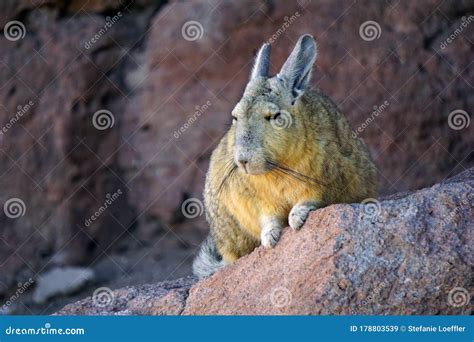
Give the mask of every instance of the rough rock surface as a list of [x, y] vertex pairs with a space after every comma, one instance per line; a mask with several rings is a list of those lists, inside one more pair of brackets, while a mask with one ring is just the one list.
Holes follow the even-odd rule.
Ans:
[[[285, 314], [386, 314], [399, 315], [432, 314], [469, 314], [472, 308], [469, 300], [473, 290], [472, 271], [474, 264], [473, 206], [474, 202], [474, 168], [433, 187], [364, 204], [335, 205], [313, 212], [301, 230], [297, 232], [287, 230], [275, 248], [267, 251], [261, 247], [210, 277], [195, 284], [187, 294], [193, 279], [184, 280], [185, 286], [178, 289], [179, 283], [165, 283], [115, 291], [115, 297], [120, 299], [120, 305], [105, 312], [112, 315], [115, 311], [138, 314]], [[98, 312], [89, 298], [78, 303], [69, 305], [58, 314], [93, 314]], [[150, 300], [154, 290], [157, 294], [149, 308], [142, 305]]]
[[189, 277], [171, 281], [162, 282], [156, 285], [144, 285], [120, 289], [115, 291], [110, 295], [104, 301], [94, 300], [90, 297], [73, 304], [68, 305], [58, 312], [57, 315], [178, 315], [182, 313], [187, 295], [190, 288], [197, 280], [192, 277]]
[[[53, 265], [85, 263], [92, 260], [125, 234], [135, 216], [133, 209], [127, 204], [127, 188], [117, 161], [117, 148], [121, 142], [118, 129], [98, 130], [93, 126], [92, 116], [97, 110], [106, 109], [116, 113], [115, 129], [120, 119], [120, 102], [128, 91], [121, 85], [120, 74], [130, 67], [120, 46], [137, 42], [135, 48], [140, 49], [137, 39], [146, 29], [147, 17], [151, 15], [152, 8], [133, 17], [125, 15], [95, 44], [87, 50], [85, 43], [100, 31], [106, 20], [98, 14], [79, 15], [64, 19], [60, 8], [43, 7], [39, 2], [23, 1], [25, 9], [18, 4], [18, 13], [11, 13], [10, 21], [20, 15], [26, 30], [24, 39], [9, 42], [4, 35], [0, 35], [0, 104], [0, 129], [7, 128], [0, 135], [0, 184], [3, 189], [0, 198], [1, 209], [9, 198], [19, 198], [25, 205], [26, 210], [23, 216], [13, 219], [0, 212], [0, 295], [17, 282], [37, 275]], [[103, 205], [109, 195], [120, 190], [123, 194], [108, 207], [106, 214], [100, 216], [89, 226], [85, 222]], [[28, 106], [21, 116], [16, 115], [20, 109]]]

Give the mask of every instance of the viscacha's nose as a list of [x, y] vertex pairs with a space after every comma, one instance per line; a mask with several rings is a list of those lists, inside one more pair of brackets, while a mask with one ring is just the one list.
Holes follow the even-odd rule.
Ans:
[[247, 163], [248, 163], [248, 159], [244, 157], [238, 157], [237, 160], [238, 166], [243, 167], [241, 168], [246, 169]]

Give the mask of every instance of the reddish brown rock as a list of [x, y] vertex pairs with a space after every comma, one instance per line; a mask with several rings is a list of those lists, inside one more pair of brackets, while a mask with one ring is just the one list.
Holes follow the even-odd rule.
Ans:
[[[122, 115], [120, 102], [127, 91], [121, 84], [118, 72], [127, 68], [119, 62], [126, 63], [120, 47], [110, 42], [130, 42], [145, 27], [136, 26], [128, 29], [125, 25], [131, 18], [122, 17], [123, 25], [116, 24], [91, 47], [86, 48], [84, 44], [98, 33], [105, 23], [104, 17], [96, 16], [71, 18], [67, 20], [57, 20], [55, 12], [42, 8], [30, 12], [24, 21], [26, 29], [25, 38], [10, 42], [4, 35], [0, 35], [0, 78], [2, 82], [0, 88], [0, 182], [2, 189], [0, 196], [0, 295], [10, 286], [44, 271], [53, 264], [77, 264], [92, 260], [125, 234], [134, 216], [133, 209], [127, 204], [127, 186], [117, 161], [116, 151], [120, 143], [118, 124]], [[93, 114], [100, 109], [108, 109], [115, 117], [115, 123], [110, 129], [100, 130], [93, 126]], [[3, 209], [5, 202], [16, 197], [24, 203], [24, 215], [17, 218], [8, 217]], [[120, 190], [120, 195], [91, 224], [86, 221], [104, 205], [108, 197]]]
[[[458, 178], [393, 200], [373, 201], [365, 205], [335, 205], [312, 213], [307, 223], [300, 232], [287, 231], [275, 249], [266, 250], [261, 247], [251, 254], [213, 276], [198, 283], [191, 289], [184, 314], [388, 314], [395, 315], [426, 314], [452, 314], [469, 313], [471, 309], [466, 296], [473, 291], [471, 272], [474, 261], [472, 228], [473, 224], [474, 184], [474, 168]], [[457, 287], [464, 288], [466, 299], [463, 307], [450, 306], [450, 291]]]
[[76, 303], [68, 305], [55, 314], [60, 315], [179, 315], [183, 311], [186, 297], [190, 287], [196, 280], [191, 277], [171, 281], [167, 281], [154, 285], [143, 285], [135, 287], [129, 287], [106, 293], [103, 301], [89, 297]]
[[[310, 314], [314, 315], [351, 314], [406, 315], [467, 314], [471, 313], [470, 297], [473, 291], [472, 272], [474, 261], [472, 227], [474, 223], [473, 207], [474, 201], [474, 168], [433, 187], [379, 201], [373, 200], [365, 204], [335, 205], [314, 212], [300, 231], [296, 232], [287, 229], [276, 247], [268, 250], [261, 247], [210, 277], [195, 284], [187, 294], [192, 280], [182, 288], [184, 296], [179, 298], [173, 293], [151, 299], [149, 294], [153, 288], [160, 292], [163, 284], [152, 286], [141, 296], [142, 288], [132, 288], [116, 291], [116, 297], [121, 298], [121, 310], [135, 314], [157, 314], [182, 312], [187, 315], [203, 315]], [[91, 314], [90, 299], [68, 306], [61, 314]], [[148, 308], [142, 303], [153, 303]]]

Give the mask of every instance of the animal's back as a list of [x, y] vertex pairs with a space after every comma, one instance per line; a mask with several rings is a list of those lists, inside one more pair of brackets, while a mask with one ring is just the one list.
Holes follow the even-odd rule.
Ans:
[[324, 191], [324, 201], [326, 205], [337, 203], [349, 203], [358, 202], [377, 195], [378, 182], [377, 171], [366, 145], [361, 139], [354, 135], [350, 125], [346, 118], [332, 101], [318, 90], [308, 90], [303, 97], [301, 105], [301, 113], [306, 116], [310, 132], [308, 141], [313, 141], [316, 147], [313, 162], [317, 166], [314, 174], [318, 176], [326, 185]]

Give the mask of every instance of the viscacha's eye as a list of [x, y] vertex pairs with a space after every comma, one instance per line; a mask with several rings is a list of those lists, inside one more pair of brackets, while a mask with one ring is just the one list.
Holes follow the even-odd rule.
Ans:
[[280, 112], [278, 112], [276, 113], [265, 117], [265, 118], [267, 121], [276, 120], [280, 117]]
[[282, 113], [278, 112], [274, 114], [270, 117], [271, 119], [272, 120], [278, 120], [278, 118], [282, 115], [280, 114]]
[[280, 111], [270, 116], [270, 124], [276, 129], [284, 129], [288, 128], [292, 125], [293, 121], [291, 116], [290, 113], [284, 110], [280, 110]]

